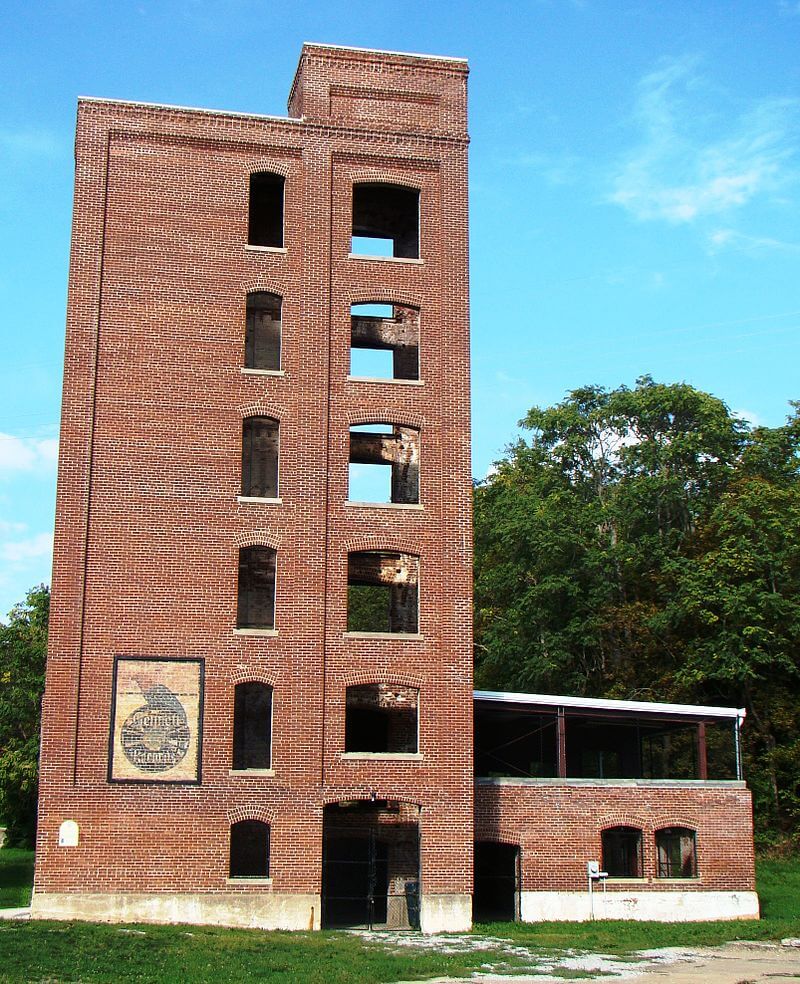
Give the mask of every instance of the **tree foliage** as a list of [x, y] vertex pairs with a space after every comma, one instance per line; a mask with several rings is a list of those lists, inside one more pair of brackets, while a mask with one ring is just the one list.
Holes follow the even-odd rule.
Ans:
[[793, 826], [800, 818], [800, 704], [800, 416], [798, 404], [784, 428], [751, 427], [731, 414], [723, 402], [686, 384], [664, 385], [643, 376], [633, 388], [583, 387], [552, 408], [533, 408], [521, 423], [532, 434], [509, 448], [493, 475], [475, 489], [476, 675], [481, 686], [582, 695], [724, 703], [747, 707], [746, 754], [762, 827]]
[[50, 593], [46, 586], [41, 585], [27, 592], [26, 601], [12, 608], [7, 624], [0, 624], [0, 818], [7, 826], [7, 843], [21, 845], [32, 843], [35, 834], [41, 700], [44, 687]]

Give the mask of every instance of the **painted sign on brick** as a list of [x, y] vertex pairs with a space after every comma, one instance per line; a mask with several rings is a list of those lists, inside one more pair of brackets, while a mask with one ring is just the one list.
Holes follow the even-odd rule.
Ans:
[[115, 661], [110, 742], [109, 781], [120, 781], [197, 783], [200, 779], [202, 717], [203, 661], [195, 660], [118, 657]]

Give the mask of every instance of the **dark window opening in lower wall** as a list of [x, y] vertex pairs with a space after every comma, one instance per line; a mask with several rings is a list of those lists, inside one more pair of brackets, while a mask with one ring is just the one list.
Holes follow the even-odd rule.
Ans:
[[414, 634], [418, 632], [418, 597], [419, 557], [410, 554], [375, 551], [351, 552], [348, 556], [348, 599], [347, 630], [351, 632], [384, 632]]
[[693, 878], [697, 876], [696, 841], [696, 833], [693, 829], [678, 827], [660, 829], [656, 832], [657, 870], [658, 878]]
[[473, 920], [479, 922], [512, 921], [518, 918], [519, 878], [519, 849], [517, 845], [494, 842], [475, 842], [474, 875]]
[[279, 421], [269, 417], [248, 417], [243, 420], [242, 447], [242, 497], [276, 498], [278, 494], [279, 447]]
[[418, 749], [418, 692], [415, 688], [380, 683], [347, 687], [346, 705], [345, 751], [353, 753], [416, 753]]
[[255, 820], [245, 820], [232, 825], [230, 832], [230, 865], [229, 872], [231, 878], [244, 877], [269, 877], [269, 867], [270, 828], [268, 824]]
[[234, 705], [233, 756], [233, 770], [266, 769], [271, 768], [272, 696], [272, 687], [258, 682], [239, 683], [235, 688]]
[[246, 323], [245, 368], [273, 371], [281, 370], [282, 301], [280, 296], [270, 292], [254, 291], [247, 294]]
[[602, 868], [611, 877], [643, 878], [642, 839], [642, 831], [638, 828], [626, 826], [621, 826], [606, 829], [602, 833]]
[[373, 801], [352, 801], [330, 804], [324, 809], [323, 834], [322, 923], [324, 928], [419, 929], [420, 895], [419, 806], [377, 799]]
[[239, 560], [237, 610], [237, 628], [274, 628], [275, 602], [276, 553], [273, 548], [262, 546], [254, 546], [240, 549]]

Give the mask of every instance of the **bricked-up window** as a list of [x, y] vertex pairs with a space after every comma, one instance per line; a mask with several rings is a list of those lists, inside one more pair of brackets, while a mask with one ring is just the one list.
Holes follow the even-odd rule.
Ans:
[[251, 369], [275, 371], [281, 370], [282, 300], [280, 296], [271, 292], [257, 291], [247, 294], [246, 323], [245, 367]]
[[235, 688], [234, 697], [233, 757], [232, 766], [234, 770], [267, 769], [271, 768], [272, 708], [272, 688], [266, 684], [251, 681], [238, 684]]
[[420, 311], [412, 306], [389, 303], [363, 303], [351, 305], [351, 336], [350, 375], [354, 377], [402, 380], [419, 380]]
[[239, 560], [237, 621], [237, 627], [247, 629], [274, 629], [276, 561], [276, 550], [265, 546], [253, 546], [240, 549]]
[[351, 632], [403, 633], [415, 634], [418, 630], [418, 598], [419, 558], [412, 554], [375, 551], [351, 552], [348, 557], [348, 600], [347, 629]]
[[230, 832], [230, 878], [269, 877], [270, 826], [259, 820], [244, 820], [232, 825]]
[[243, 420], [242, 453], [242, 497], [277, 498], [278, 494], [279, 434], [279, 421], [269, 417], [248, 417]]
[[642, 847], [642, 833], [640, 829], [628, 826], [617, 826], [602, 831], [602, 869], [612, 877], [620, 877], [639, 878], [643, 877]]
[[354, 425], [350, 430], [349, 480], [348, 500], [362, 502], [388, 502], [398, 504], [417, 504], [419, 500], [419, 430], [397, 424]]
[[694, 830], [682, 827], [662, 828], [656, 832], [657, 868], [659, 878], [693, 878], [697, 876], [696, 841], [696, 834]]
[[351, 249], [354, 254], [391, 256], [397, 258], [419, 258], [419, 190], [390, 184], [374, 183], [362, 183], [353, 185], [353, 220]]
[[346, 694], [346, 713], [345, 752], [384, 753], [416, 753], [418, 748], [418, 689], [404, 686], [377, 683], [348, 687]]
[[282, 175], [266, 172], [257, 172], [250, 175], [248, 243], [255, 246], [283, 248], [284, 200], [284, 188], [285, 180]]

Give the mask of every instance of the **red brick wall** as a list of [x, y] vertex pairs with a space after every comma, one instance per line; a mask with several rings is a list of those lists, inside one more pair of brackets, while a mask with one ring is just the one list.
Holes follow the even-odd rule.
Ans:
[[[227, 890], [228, 827], [234, 820], [258, 816], [272, 823], [271, 870], [273, 891], [319, 891], [323, 803], [371, 795], [422, 804], [423, 892], [469, 892], [471, 884], [472, 801], [471, 588], [465, 65], [455, 62], [309, 48], [304, 55], [292, 102], [306, 122], [87, 100], [79, 103], [75, 197], [49, 661], [44, 714], [37, 892]], [[110, 785], [106, 781], [113, 660], [118, 655], [205, 659], [203, 772], [200, 786]], [[347, 550], [381, 548], [420, 555], [420, 639], [363, 640], [346, 637]], [[406, 423], [421, 429], [421, 511], [346, 506], [349, 425], [365, 419]], [[348, 382], [350, 303], [396, 299], [421, 308], [421, 386]], [[421, 762], [343, 761], [345, 690], [350, 684], [375, 681], [419, 687]], [[421, 189], [421, 264], [349, 258], [351, 184], [364, 179], [405, 182]], [[273, 776], [230, 776], [234, 684], [249, 678], [274, 686]], [[258, 542], [277, 548], [276, 637], [235, 635], [238, 547]], [[280, 504], [239, 503], [242, 418], [257, 412], [281, 420]], [[246, 292], [260, 289], [283, 295], [283, 376], [243, 375]], [[285, 253], [247, 249], [248, 181], [255, 169], [285, 173]], [[67, 817], [81, 824], [80, 847], [57, 848], [58, 825]]]
[[[751, 795], [740, 783], [723, 786], [668, 786], [655, 783], [644, 785], [546, 783], [526, 785], [479, 783], [476, 788], [475, 840], [498, 841], [520, 845], [522, 891], [585, 891], [587, 860], [602, 860], [601, 831], [608, 826], [633, 826], [641, 829], [645, 878], [637, 883], [642, 889], [688, 891], [754, 891], [754, 870]], [[667, 880], [656, 878], [655, 830], [670, 826], [690, 827], [696, 831], [698, 879]], [[613, 878], [607, 882], [608, 891], [616, 890]], [[621, 890], [630, 891], [632, 884], [629, 880]]]

